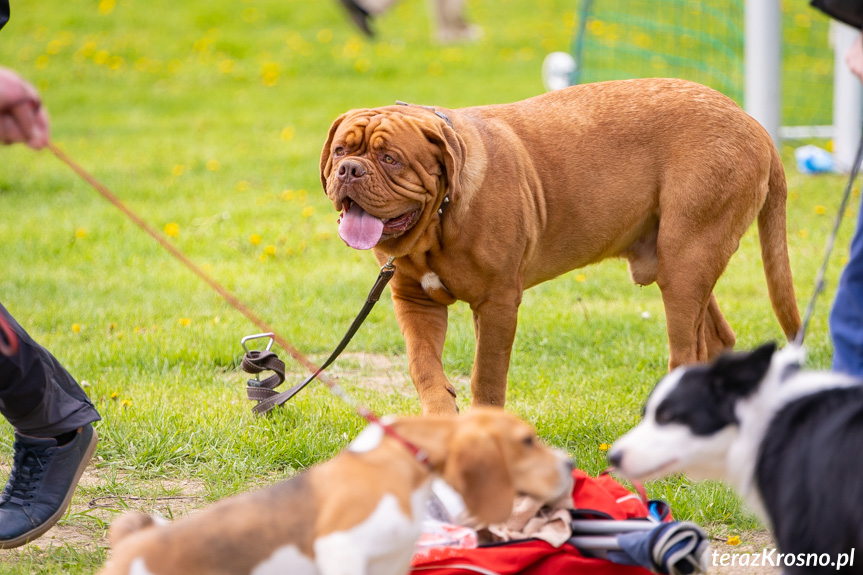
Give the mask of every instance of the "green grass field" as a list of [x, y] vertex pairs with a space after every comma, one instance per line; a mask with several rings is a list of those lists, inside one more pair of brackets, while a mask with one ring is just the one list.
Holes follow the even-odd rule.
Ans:
[[[318, 175], [319, 152], [331, 121], [346, 109], [390, 104], [397, 100], [454, 107], [515, 101], [541, 92], [540, 66], [545, 53], [570, 48], [574, 3], [567, 0], [474, 0], [470, 17], [484, 28], [485, 38], [474, 44], [442, 47], [431, 42], [428, 11], [420, 0], [405, 2], [377, 22], [380, 37], [370, 42], [353, 30], [335, 0], [170, 2], [166, 0], [71, 0], [51, 3], [19, 0], [0, 38], [0, 65], [16, 68], [38, 87], [51, 114], [54, 140], [194, 260], [303, 351], [319, 361], [329, 353], [359, 309], [378, 271], [373, 256], [347, 248], [336, 236], [336, 213], [324, 198]], [[66, 518], [43, 538], [22, 549], [0, 552], [2, 573], [93, 573], [106, 558], [106, 523], [126, 506], [179, 515], [191, 507], [278, 480], [335, 454], [360, 430], [362, 421], [318, 383], [266, 419], [252, 416], [238, 365], [240, 338], [258, 330], [51, 155], [17, 146], [0, 150], [0, 301], [82, 381], [101, 414], [99, 450]], [[663, 311], [657, 287], [633, 287], [622, 261], [609, 261], [546, 283], [525, 294], [510, 372], [508, 408], [536, 425], [545, 440], [570, 452], [580, 467], [594, 474], [604, 468], [603, 447], [636, 422], [646, 394], [665, 370], [667, 353]], [[379, 413], [418, 413], [418, 403], [407, 376], [404, 346], [387, 297], [383, 299], [332, 372], [348, 390]], [[799, 304], [807, 302], [844, 183], [842, 176], [805, 177], [798, 174], [785, 147], [790, 192], [788, 235]], [[782, 335], [768, 303], [755, 230], [746, 236], [717, 288], [717, 296], [744, 349]], [[759, 528], [727, 488], [678, 477], [647, 486], [652, 495], [670, 500], [678, 518], [697, 520], [724, 534]], [[444, 366], [461, 391], [460, 406], [467, 407], [474, 338], [469, 308], [459, 303], [452, 308]], [[830, 350], [825, 318], [853, 226], [846, 221], [809, 334], [810, 366], [828, 367]], [[12, 430], [0, 424], [0, 476], [11, 464]]]

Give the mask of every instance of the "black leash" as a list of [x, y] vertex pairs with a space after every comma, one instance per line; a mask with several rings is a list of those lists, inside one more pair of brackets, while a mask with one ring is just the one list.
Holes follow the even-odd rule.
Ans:
[[[828, 262], [833, 249], [838, 232], [847, 207], [853, 185], [859, 171], [860, 166], [863, 161], [863, 134], [861, 138], [855, 158], [834, 225], [833, 230], [828, 239], [825, 256], [816, 278], [814, 291], [806, 310], [801, 327], [796, 336], [794, 342], [796, 346], [801, 346], [818, 297], [824, 289], [825, 285], [824, 279]], [[863, 214], [858, 214], [858, 217], [863, 217]]]
[[[367, 297], [361, 310], [338, 345], [325, 362], [303, 381], [281, 393], [274, 390], [285, 381], [285, 365], [270, 348], [273, 342], [272, 333], [254, 335], [243, 338], [242, 343], [246, 351], [241, 363], [243, 370], [251, 374], [257, 374], [270, 370], [274, 374], [262, 380], [256, 378], [248, 381], [247, 388], [247, 397], [258, 402], [253, 408], [254, 413], [261, 415], [288, 401], [316, 378], [342, 353], [367, 317], [395, 272], [394, 258], [390, 257], [389, 261], [380, 269], [379, 275]], [[265, 350], [249, 350], [246, 345], [248, 341], [266, 337], [270, 338]]]

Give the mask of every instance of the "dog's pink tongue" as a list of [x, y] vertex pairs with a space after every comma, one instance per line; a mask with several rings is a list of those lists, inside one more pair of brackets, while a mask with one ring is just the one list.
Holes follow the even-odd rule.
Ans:
[[378, 243], [382, 235], [384, 224], [382, 220], [371, 215], [361, 208], [357, 203], [353, 203], [350, 209], [342, 214], [339, 225], [339, 235], [351, 248], [362, 250], [370, 249]]

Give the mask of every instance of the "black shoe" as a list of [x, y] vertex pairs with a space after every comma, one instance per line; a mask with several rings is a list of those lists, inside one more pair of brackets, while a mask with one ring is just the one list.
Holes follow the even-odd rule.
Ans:
[[348, 13], [355, 25], [361, 29], [368, 37], [373, 37], [374, 33], [369, 24], [372, 16], [365, 9], [360, 6], [353, 0], [339, 0]]
[[78, 431], [72, 440], [59, 447], [55, 438], [32, 438], [15, 434], [13, 467], [8, 481], [0, 497], [0, 549], [14, 548], [36, 539], [47, 531], [63, 516], [69, 505], [78, 482], [95, 450], [98, 438], [92, 424], [87, 424]]

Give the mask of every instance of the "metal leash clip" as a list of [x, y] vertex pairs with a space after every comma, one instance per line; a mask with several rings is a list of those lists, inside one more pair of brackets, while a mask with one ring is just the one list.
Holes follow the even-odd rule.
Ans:
[[[256, 376], [248, 380], [247, 385], [251, 387], [260, 387], [262, 383], [259, 375], [261, 372], [272, 368], [263, 364], [262, 360], [268, 357], [275, 357], [275, 354], [271, 351], [274, 341], [274, 335], [272, 332], [249, 335], [241, 338], [241, 344], [245, 352], [242, 362], [242, 366], [245, 371]], [[265, 338], [269, 338], [263, 350], [250, 349], [248, 342]]]

